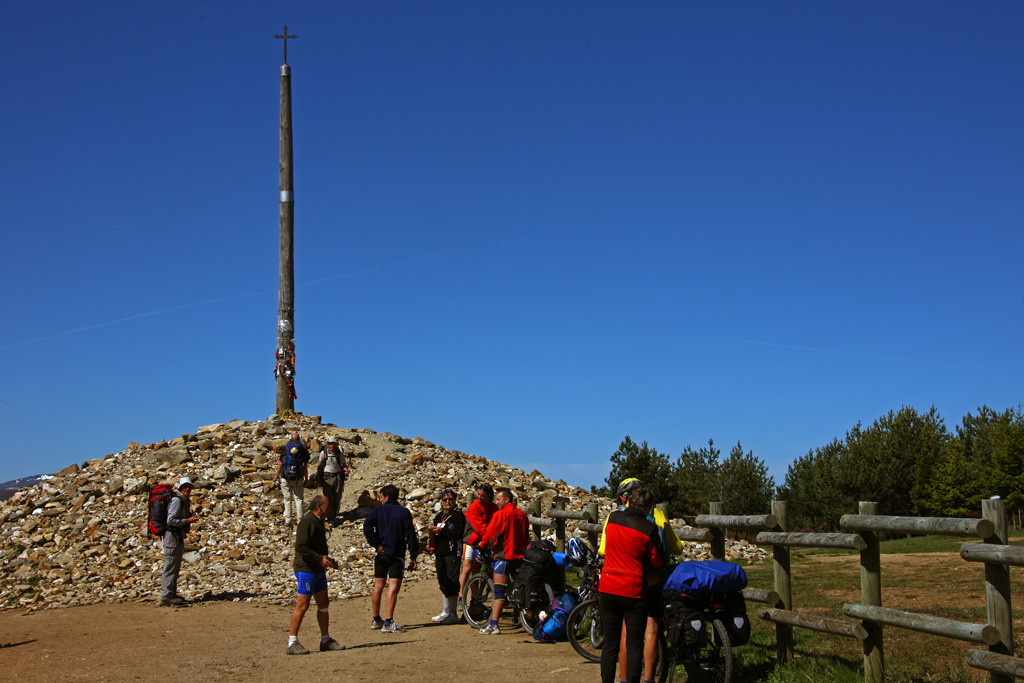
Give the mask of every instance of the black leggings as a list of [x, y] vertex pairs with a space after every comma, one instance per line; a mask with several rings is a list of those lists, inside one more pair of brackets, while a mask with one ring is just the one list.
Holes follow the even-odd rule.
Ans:
[[459, 596], [459, 591], [460, 559], [458, 555], [449, 555], [435, 555], [435, 564], [438, 583], [441, 591], [444, 596]]
[[641, 598], [628, 598], [600, 592], [598, 597], [603, 633], [603, 644], [601, 656], [601, 675], [602, 683], [615, 683], [622, 627], [624, 620], [626, 628], [627, 683], [640, 683], [642, 673], [644, 638], [648, 613], [647, 607]]

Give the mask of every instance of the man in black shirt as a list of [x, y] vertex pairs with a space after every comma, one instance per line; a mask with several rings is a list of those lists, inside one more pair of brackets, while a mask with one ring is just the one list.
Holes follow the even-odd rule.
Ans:
[[328, 502], [324, 495], [316, 495], [311, 502], [311, 509], [299, 522], [296, 534], [293, 566], [298, 586], [297, 604], [291, 616], [287, 654], [309, 654], [309, 650], [298, 642], [297, 635], [304, 616], [313, 598], [317, 606], [317, 618], [321, 633], [320, 651], [344, 650], [344, 646], [329, 636], [329, 603], [326, 574], [326, 568], [337, 568], [337, 562], [329, 556], [324, 520], [328, 510]]

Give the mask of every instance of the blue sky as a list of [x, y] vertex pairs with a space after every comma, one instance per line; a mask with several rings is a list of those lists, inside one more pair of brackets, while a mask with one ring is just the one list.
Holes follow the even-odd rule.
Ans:
[[737, 441], [767, 463], [779, 484], [791, 460], [902, 405], [938, 409], [950, 428], [983, 403], [1001, 410], [1022, 402], [1024, 195], [1024, 6], [1019, 3], [685, 2], [43, 2], [4, 4], [1, 182], [6, 263], [0, 274], [8, 319], [2, 329], [0, 480], [43, 472], [225, 420], [266, 418], [273, 410], [277, 290], [279, 32], [288, 24], [295, 142], [297, 410], [343, 425], [400, 433], [590, 486], [608, 474], [608, 458], [626, 434], [671, 455], [712, 438], [727, 452]]

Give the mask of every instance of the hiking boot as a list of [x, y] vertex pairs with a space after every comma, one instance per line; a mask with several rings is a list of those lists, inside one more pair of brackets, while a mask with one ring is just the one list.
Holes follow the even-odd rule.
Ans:
[[489, 624], [484, 628], [479, 630], [479, 634], [490, 635], [497, 635], [501, 633], [500, 628], [496, 625]]
[[180, 606], [186, 604], [185, 600], [179, 596], [175, 596], [165, 599], [161, 599], [160, 606]]
[[450, 613], [444, 618], [437, 622], [438, 624], [443, 625], [450, 625], [460, 623], [461, 619], [458, 615]]
[[388, 622], [384, 622], [383, 626], [381, 627], [381, 631], [387, 633], [400, 633], [406, 631], [405, 627], [399, 625], [393, 621]]
[[326, 641], [321, 641], [320, 646], [320, 651], [337, 651], [344, 650], [346, 647], [334, 639], [331, 638]]
[[434, 617], [432, 617], [431, 621], [437, 623], [443, 622], [451, 616], [449, 612], [443, 611]]
[[371, 630], [378, 630], [382, 628], [385, 622], [379, 617], [373, 617], [371, 624]]
[[287, 655], [303, 655], [310, 654], [310, 651], [297, 641], [296, 641], [287, 647]]

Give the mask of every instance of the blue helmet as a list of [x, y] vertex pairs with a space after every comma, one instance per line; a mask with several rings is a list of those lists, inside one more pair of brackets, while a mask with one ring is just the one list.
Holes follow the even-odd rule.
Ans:
[[574, 537], [569, 539], [567, 546], [567, 554], [573, 565], [581, 565], [585, 564], [587, 555], [587, 550], [583, 541], [578, 538]]

